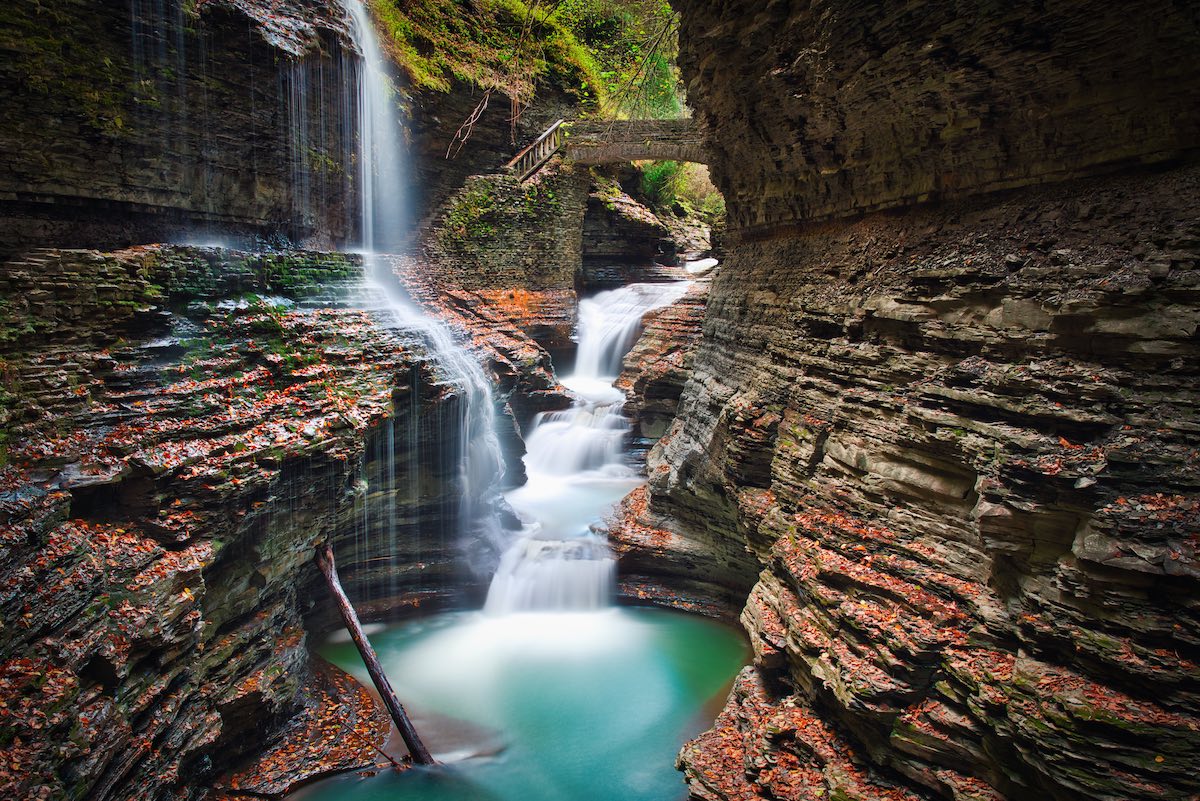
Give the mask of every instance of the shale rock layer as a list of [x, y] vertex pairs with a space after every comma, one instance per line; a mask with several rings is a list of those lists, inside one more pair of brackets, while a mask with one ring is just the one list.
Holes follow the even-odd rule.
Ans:
[[[1200, 745], [1196, 592], [1200, 470], [1196, 447], [1198, 254], [1197, 197], [1200, 170], [1088, 182], [1003, 200], [984, 200], [898, 217], [877, 216], [777, 238], [739, 240], [711, 291], [705, 332], [674, 428], [650, 455], [652, 509], [692, 524], [737, 531], [765, 568], [743, 615], [762, 665], [860, 748], [861, 757], [931, 792], [953, 797], [959, 782], [980, 780], [1011, 798], [1186, 798], [1197, 791], [1192, 765]], [[766, 793], [765, 767], [749, 759], [741, 768]], [[799, 740], [787, 748], [811, 763], [813, 744]]]
[[[306, 612], [324, 595], [311, 560], [316, 543], [334, 537], [350, 590], [362, 601], [413, 605], [445, 597], [450, 566], [462, 562], [453, 539], [417, 535], [454, 528], [457, 465], [440, 458], [454, 404], [415, 342], [406, 340], [363, 302], [361, 264], [340, 254], [253, 254], [155, 247], [118, 252], [36, 251], [2, 265], [0, 277], [8, 303], [0, 338], [3, 373], [0, 468], [0, 793], [10, 798], [181, 798], [201, 796], [208, 781], [307, 702]], [[396, 428], [425, 436], [392, 438]]]
[[1200, 41], [1200, 10], [1194, 4], [1155, 0], [1122, 6], [1098, 0], [1058, 4], [1024, 0], [1010, 3], [844, 0], [822, 0], [799, 7], [792, 3], [675, 0], [682, 13], [681, 61], [700, 124], [709, 129], [710, 166], [726, 197], [733, 227], [767, 226], [1058, 180], [1114, 165], [1163, 160], [1193, 147], [1200, 119], [1193, 54]]
[[1200, 77], [1187, 53], [1198, 37], [1195, 8], [1147, 2], [1135, 13], [1098, 4], [702, 4], [681, 0], [683, 64], [714, 155], [710, 164], [731, 209], [728, 257], [710, 290], [703, 332], [672, 428], [651, 452], [649, 496], [628, 516], [634, 560], [671, 534], [717, 542], [728, 559], [693, 562], [698, 570], [738, 572], [733, 550], [744, 547], [760, 574], [741, 615], [757, 654], [714, 729], [685, 748], [680, 760], [695, 798], [1191, 799], [1200, 791], [1193, 767], [1200, 758], [1200, 650], [1197, 597], [1200, 464], [1197, 452], [1200, 301], [1200, 171], [1186, 160], [1200, 141], [1194, 98]]
[[688, 520], [726, 519], [765, 568], [743, 614], [764, 668], [779, 674], [874, 761], [950, 798], [958, 778], [978, 778], [1010, 797], [1116, 799], [1189, 796], [1197, 791], [1192, 765], [1200, 744], [1196, 530], [1200, 524], [1200, 461], [1195, 449], [1200, 278], [1195, 270], [1198, 208], [1179, 199], [1197, 197], [1200, 170], [1086, 183], [1041, 192], [823, 228], [775, 239], [739, 241], [713, 289], [695, 374], [670, 435], [650, 456], [654, 508]]
[[270, 3], [235, 0], [184, 1], [110, 0], [83, 5], [69, 0], [17, 1], [0, 9], [0, 142], [6, 168], [0, 177], [0, 253], [30, 245], [110, 247], [171, 239], [191, 241], [255, 235], [342, 242], [354, 234], [347, 212], [353, 212], [353, 105], [356, 58], [347, 45], [344, 8], [332, 0], [290, 0]]

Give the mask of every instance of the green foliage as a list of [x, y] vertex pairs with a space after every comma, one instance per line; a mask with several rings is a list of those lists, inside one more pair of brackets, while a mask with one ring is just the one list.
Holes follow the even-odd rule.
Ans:
[[566, 26], [550, 14], [544, 2], [514, 0], [371, 0], [371, 8], [384, 34], [384, 44], [416, 88], [447, 92], [455, 79], [486, 89], [499, 90], [525, 104], [532, 100], [536, 84], [543, 78], [553, 77], [585, 103], [594, 103], [600, 82], [597, 62]]
[[676, 201], [681, 181], [681, 174], [680, 163], [673, 161], [663, 161], [661, 162], [649, 162], [642, 167], [641, 184], [641, 191], [654, 205], [661, 206], [670, 205]]
[[684, 108], [678, 72], [675, 62], [678, 50], [677, 35], [677, 17], [666, 0], [562, 0], [556, 5], [555, 15], [593, 54], [599, 70], [605, 115], [644, 118], [674, 118], [683, 116]]
[[652, 205], [660, 208], [669, 207], [679, 207], [682, 212], [697, 216], [710, 225], [717, 223], [725, 214], [724, 198], [709, 179], [707, 168], [698, 164], [664, 161], [660, 162], [646, 162], [641, 165], [641, 189]]
[[371, 7], [384, 36], [384, 43], [416, 88], [448, 92], [455, 79], [489, 90], [498, 90], [524, 104], [531, 102], [538, 82], [550, 80], [606, 116], [677, 117], [684, 113], [677, 67], [677, 18], [666, 0], [371, 0]]

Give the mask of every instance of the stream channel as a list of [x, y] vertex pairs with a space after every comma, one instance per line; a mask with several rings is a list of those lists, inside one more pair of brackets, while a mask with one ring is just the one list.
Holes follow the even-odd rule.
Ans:
[[[391, 680], [441, 766], [398, 773], [386, 769], [371, 777], [348, 775], [323, 781], [296, 795], [304, 801], [381, 801], [388, 799], [479, 801], [669, 801], [687, 796], [673, 758], [684, 741], [709, 726], [723, 690], [747, 656], [743, 638], [731, 628], [700, 617], [658, 609], [613, 607], [614, 560], [603, 538], [590, 530], [641, 478], [628, 460], [628, 421], [620, 414], [624, 396], [613, 387], [622, 359], [638, 335], [643, 314], [678, 299], [688, 284], [630, 285], [581, 302], [579, 348], [575, 373], [562, 379], [578, 398], [570, 410], [542, 414], [527, 438], [527, 483], [506, 495], [525, 525], [503, 556], [483, 611], [444, 614], [377, 630], [370, 637]], [[320, 653], [367, 684], [369, 679], [353, 645], [343, 639], [326, 644]]]
[[[673, 758], [684, 741], [710, 724], [722, 691], [749, 656], [741, 634], [714, 621], [664, 610], [614, 607], [615, 561], [603, 535], [591, 532], [619, 499], [643, 481], [628, 456], [629, 422], [622, 414], [624, 394], [614, 387], [623, 359], [639, 335], [644, 314], [680, 299], [689, 282], [629, 285], [580, 301], [577, 361], [572, 375], [559, 378], [577, 398], [569, 409], [541, 414], [525, 437], [527, 482], [504, 497], [523, 525], [506, 544], [482, 611], [447, 613], [373, 631], [370, 637], [394, 688], [440, 765], [398, 772], [385, 768], [372, 775], [349, 774], [320, 781], [292, 796], [305, 801], [488, 801], [670, 801], [687, 795]], [[499, 452], [493, 420], [491, 388], [480, 367], [437, 320], [427, 316], [399, 290], [384, 254], [405, 241], [405, 175], [401, 144], [404, 138], [386, 63], [363, 2], [346, 0], [351, 33], [362, 53], [358, 85], [362, 248], [376, 294], [390, 310], [395, 325], [422, 334], [441, 372], [467, 399], [460, 420], [464, 537], [494, 535]], [[328, 642], [320, 653], [369, 686], [365, 667], [350, 642]]]

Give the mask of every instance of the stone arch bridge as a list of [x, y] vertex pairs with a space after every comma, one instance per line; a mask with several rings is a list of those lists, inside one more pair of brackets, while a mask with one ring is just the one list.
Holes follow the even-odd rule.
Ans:
[[568, 160], [587, 165], [625, 162], [637, 160], [668, 160], [707, 163], [708, 158], [699, 128], [693, 119], [670, 119], [666, 120], [638, 120], [558, 121], [506, 165], [523, 180], [535, 174], [550, 157], [561, 151]]

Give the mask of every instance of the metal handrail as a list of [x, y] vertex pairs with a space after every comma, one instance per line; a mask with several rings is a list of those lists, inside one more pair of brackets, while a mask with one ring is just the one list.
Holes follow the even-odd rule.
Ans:
[[518, 181], [524, 181], [535, 173], [562, 147], [563, 135], [561, 128], [565, 121], [561, 119], [554, 123], [532, 143], [520, 151], [511, 161], [506, 164], [504, 168], [514, 170], [518, 176]]

